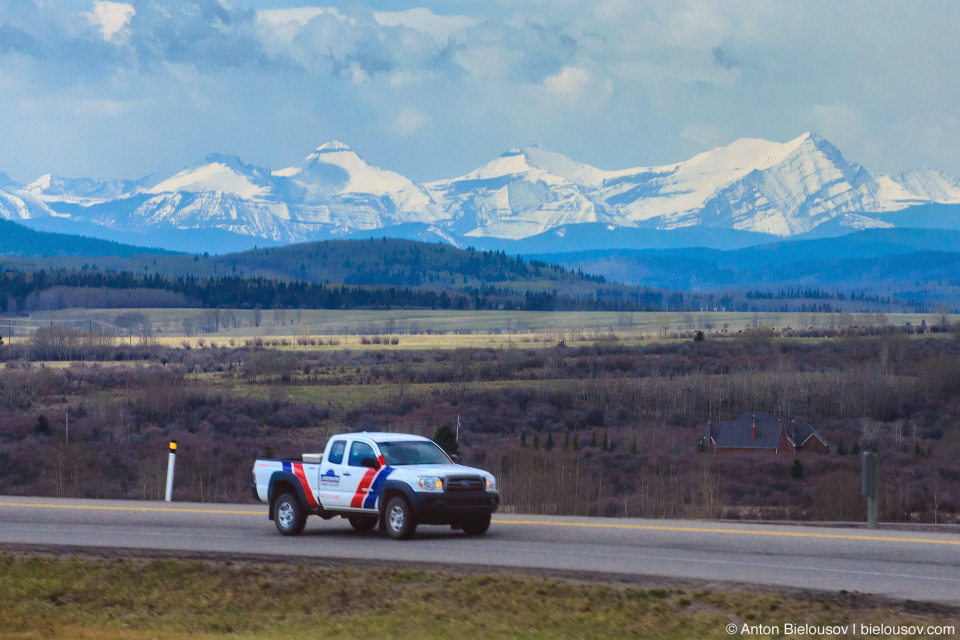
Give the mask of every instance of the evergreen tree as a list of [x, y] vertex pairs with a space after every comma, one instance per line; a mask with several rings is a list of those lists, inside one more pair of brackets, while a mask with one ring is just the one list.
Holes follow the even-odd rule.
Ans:
[[552, 449], [554, 445], [554, 441], [552, 433], [549, 433], [547, 439], [545, 443], [545, 450], [549, 451], [552, 450]]
[[534, 434], [533, 441], [533, 448], [535, 449], [539, 449], [540, 443], [538, 434]]
[[436, 429], [435, 433], [432, 440], [439, 446], [449, 455], [460, 455], [459, 447], [453, 427], [449, 424], [444, 424]]
[[860, 449], [858, 441], [855, 441], [855, 442], [850, 452], [851, 455], [856, 456], [860, 454]]
[[842, 438], [839, 438], [838, 441], [837, 450], [837, 454], [840, 455], [846, 455], [847, 451], [844, 445]]
[[572, 442], [573, 449], [574, 451], [578, 451], [580, 449], [580, 445], [579, 441], [578, 434], [575, 433], [573, 439], [573, 444]]
[[590, 446], [595, 448], [597, 445], [597, 441], [596, 432], [592, 430], [591, 432], [590, 445]]
[[793, 479], [798, 480], [803, 479], [804, 475], [804, 467], [800, 459], [796, 458], [794, 462], [790, 468], [790, 474]]
[[609, 444], [608, 435], [606, 431], [604, 434], [603, 445], [603, 449], [604, 451], [608, 450], [609, 446]]
[[522, 447], [526, 447], [526, 432], [524, 431], [525, 432], [521, 432], [520, 442], [521, 446]]
[[636, 455], [638, 452], [638, 448], [637, 439], [633, 438], [631, 441], [630, 445], [629, 450], [630, 453]]
[[915, 444], [915, 448], [914, 453], [916, 455], [922, 455], [922, 451], [920, 447], [918, 440]]
[[570, 442], [570, 433], [568, 430], [565, 434], [564, 445], [563, 444], [564, 450], [565, 450], [569, 448]]
[[44, 414], [40, 414], [38, 418], [37, 422], [35, 426], [35, 432], [40, 435], [50, 435], [51, 431], [50, 423], [48, 419]]

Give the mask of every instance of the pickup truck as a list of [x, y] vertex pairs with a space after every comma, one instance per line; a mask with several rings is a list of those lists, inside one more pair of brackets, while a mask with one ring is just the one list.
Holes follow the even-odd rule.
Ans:
[[378, 525], [394, 539], [410, 539], [419, 524], [449, 525], [470, 535], [483, 535], [489, 527], [492, 514], [500, 503], [494, 476], [482, 470], [461, 465], [430, 439], [412, 435], [362, 432], [333, 436], [322, 454], [303, 454], [302, 460], [257, 459], [253, 468], [253, 491], [257, 499], [269, 504], [269, 517], [283, 536], [302, 533], [308, 514], [324, 518], [345, 517], [357, 531], [368, 531]]

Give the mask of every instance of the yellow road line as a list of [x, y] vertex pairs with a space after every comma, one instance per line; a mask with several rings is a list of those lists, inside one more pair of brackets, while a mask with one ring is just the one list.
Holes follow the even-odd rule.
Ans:
[[6, 503], [0, 502], [0, 507], [20, 507], [66, 509], [124, 511], [151, 512], [165, 512], [188, 513], [244, 515], [266, 515], [266, 511], [250, 511], [228, 510], [147, 507], [104, 506], [94, 505], [61, 505], [30, 503]]
[[771, 531], [710, 528], [626, 524], [606, 523], [555, 522], [530, 520], [492, 520], [497, 524], [528, 525], [557, 526], [592, 528], [608, 528], [675, 532], [718, 533], [769, 536], [779, 536], [871, 541], [904, 542], [956, 545], [960, 546], [960, 540], [945, 540], [935, 539], [856, 535], [844, 534], [832, 534], [805, 532]]
[[[769, 531], [742, 529], [730, 529], [703, 527], [690, 527], [610, 523], [559, 522], [531, 520], [510, 520], [494, 519], [493, 524], [547, 526], [581, 528], [599, 528], [652, 531], [727, 534], [792, 537], [868, 541], [920, 543], [927, 544], [943, 544], [960, 546], [960, 540], [951, 540], [860, 535], [781, 531]], [[16, 507], [143, 512], [161, 512], [266, 516], [266, 511], [154, 507], [104, 506], [96, 505], [62, 505], [31, 503], [16, 503], [0, 502], [0, 507]]]

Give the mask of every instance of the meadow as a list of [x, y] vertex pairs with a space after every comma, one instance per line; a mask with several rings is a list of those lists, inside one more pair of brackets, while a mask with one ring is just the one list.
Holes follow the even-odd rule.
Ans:
[[[734, 332], [670, 330], [666, 337], [602, 330], [559, 345], [554, 334], [444, 334], [340, 335], [321, 346], [261, 338], [171, 338], [131, 341], [78, 333], [58, 324], [0, 347], [0, 493], [27, 495], [155, 499], [162, 497], [168, 439], [181, 442], [175, 500], [249, 502], [248, 474], [257, 456], [296, 456], [321, 449], [329, 435], [352, 430], [391, 430], [432, 436], [440, 425], [461, 423], [460, 447], [466, 461], [489, 469], [500, 477], [505, 511], [579, 515], [851, 521], [863, 519], [864, 501], [859, 494], [860, 448], [875, 447], [882, 453], [881, 519], [901, 523], [960, 522], [960, 341], [952, 326], [927, 316], [911, 327], [874, 324], [787, 332], [752, 328]], [[829, 454], [716, 456], [697, 450], [707, 420], [730, 419], [745, 410], [808, 418], [828, 442]]]
[[0, 638], [66, 637], [90, 640], [192, 638], [355, 638], [361, 635], [402, 639], [465, 638], [683, 638], [770, 637], [761, 635], [730, 636], [726, 625], [762, 624], [773, 626], [789, 624], [842, 625], [866, 620], [873, 624], [932, 626], [951, 625], [954, 612], [925, 610], [868, 598], [847, 598], [807, 593], [762, 593], [755, 591], [638, 583], [598, 582], [496, 573], [366, 567], [351, 569], [292, 564], [275, 560], [268, 563], [238, 560], [218, 561], [0, 555]]
[[912, 314], [761, 312], [620, 312], [586, 311], [581, 312], [405, 310], [301, 310], [165, 309], [70, 309], [32, 312], [28, 317], [0, 319], [0, 334], [26, 338], [37, 328], [53, 324], [74, 327], [82, 331], [102, 328], [131, 343], [145, 338], [173, 347], [198, 345], [198, 340], [230, 346], [242, 345], [246, 339], [287, 340], [292, 348], [297, 338], [322, 339], [329, 347], [329, 339], [340, 339], [339, 347], [362, 348], [360, 335], [403, 335], [398, 348], [441, 348], [505, 346], [510, 342], [557, 341], [592, 343], [613, 333], [619, 340], [633, 341], [674, 338], [697, 330], [720, 335], [756, 328], [839, 331], [854, 327], [950, 325], [960, 317], [948, 313]]

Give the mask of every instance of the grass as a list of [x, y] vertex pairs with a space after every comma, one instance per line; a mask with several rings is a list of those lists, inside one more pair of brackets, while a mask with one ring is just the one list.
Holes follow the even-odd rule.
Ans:
[[[322, 406], [332, 403], [341, 406], [345, 411], [377, 402], [405, 397], [425, 397], [434, 392], [455, 389], [466, 391], [484, 391], [501, 390], [520, 387], [530, 389], [551, 390], [560, 388], [570, 380], [537, 380], [473, 381], [461, 383], [413, 383], [404, 385], [402, 395], [399, 384], [321, 385], [285, 385], [238, 383], [232, 381], [218, 382], [233, 395], [238, 397], [269, 398], [279, 391], [285, 399], [297, 402], [310, 402]], [[197, 374], [216, 383], [215, 374]]]
[[729, 638], [725, 625], [794, 623], [839, 624], [852, 621], [894, 624], [951, 624], [953, 616], [913, 615], [881, 605], [860, 605], [856, 611], [828, 600], [744, 591], [686, 591], [660, 586], [650, 589], [621, 584], [590, 583], [505, 574], [460, 574], [410, 569], [336, 569], [278, 563], [180, 561], [176, 560], [58, 558], [2, 555], [0, 565], [0, 639], [77, 638], [96, 640], [164, 638], [338, 638], [379, 637], [404, 639], [459, 638]]
[[[615, 332], [656, 336], [668, 325], [670, 331], [683, 331], [711, 326], [718, 331], [726, 325], [731, 332], [755, 326], [800, 328], [804, 325], [827, 327], [841, 320], [840, 314], [827, 314], [772, 312], [535, 312], [513, 311], [373, 310], [286, 310], [278, 317], [273, 310], [263, 310], [260, 327], [253, 326], [253, 310], [235, 311], [239, 326], [221, 329], [218, 333], [201, 335], [208, 341], [215, 340], [222, 344], [231, 338], [271, 337], [291, 339], [300, 334], [315, 336], [347, 336], [362, 333], [376, 333], [401, 336], [401, 346], [421, 333], [444, 334], [419, 336], [429, 344], [437, 344], [437, 337], [507, 340], [509, 336], [544, 334], [555, 338], [561, 334], [570, 339], [579, 335]], [[113, 309], [96, 310], [74, 309], [34, 312], [29, 318], [13, 321], [16, 336], [52, 321], [82, 323], [92, 319], [110, 323], [120, 313], [138, 311], [147, 315], [162, 339], [171, 338], [173, 346], [178, 346], [183, 335], [183, 319], [197, 319], [210, 310], [188, 309]], [[892, 314], [886, 314], [889, 324], [902, 325], [909, 322], [916, 326], [925, 320], [928, 325], [940, 322], [939, 314]], [[867, 324], [877, 321], [871, 314], [846, 314], [846, 321], [856, 324]], [[949, 322], [957, 321], [957, 316], [947, 316]], [[468, 332], [474, 336], [456, 336]]]

